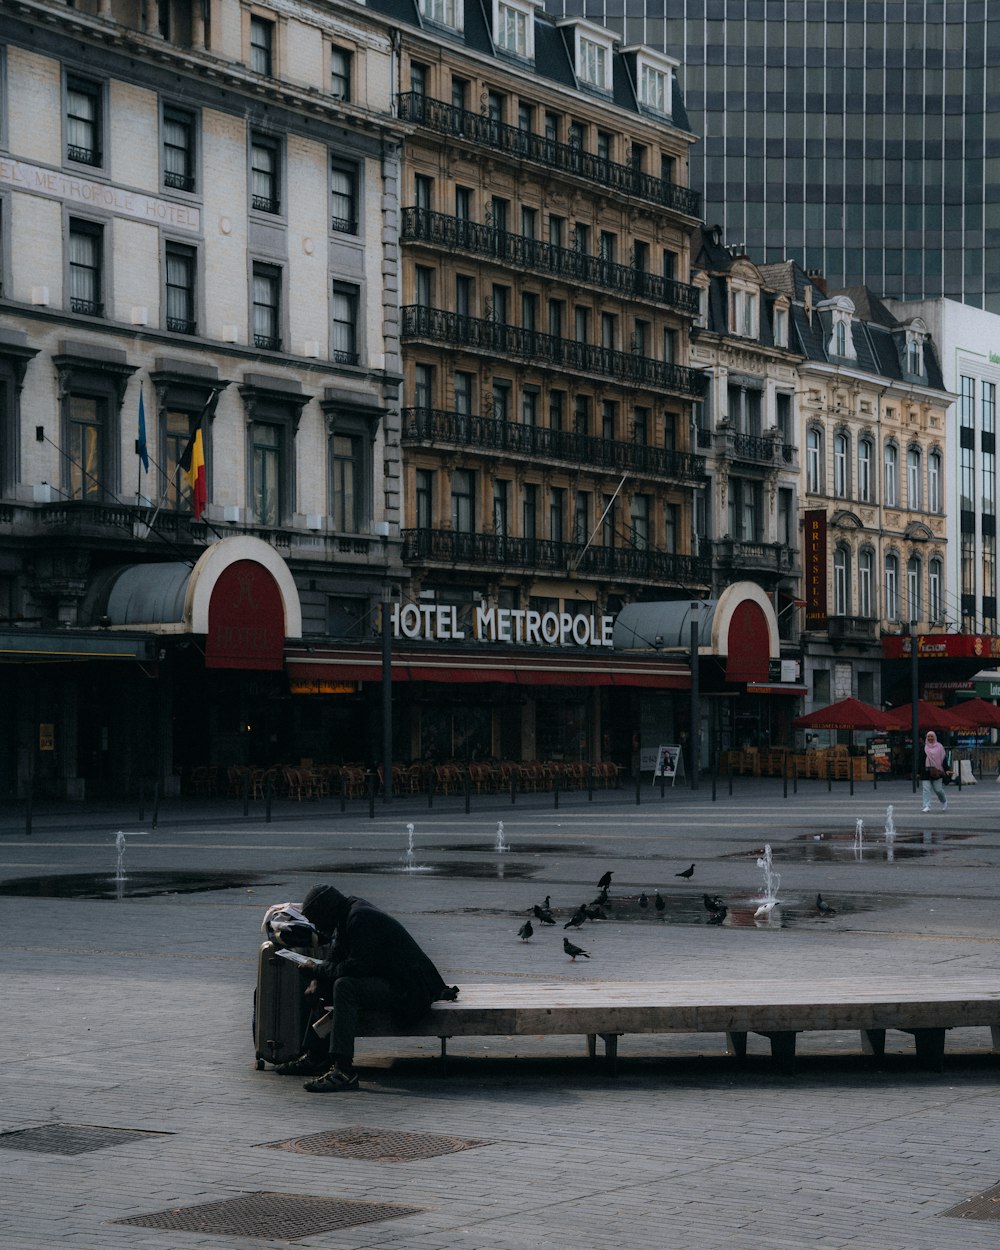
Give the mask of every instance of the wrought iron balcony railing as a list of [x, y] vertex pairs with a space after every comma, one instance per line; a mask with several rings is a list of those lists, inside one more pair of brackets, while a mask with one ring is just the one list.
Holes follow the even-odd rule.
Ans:
[[[737, 431], [727, 424], [720, 424], [716, 432], [716, 444], [723, 455], [753, 463], [771, 465], [777, 459], [788, 465], [794, 464], [796, 450], [794, 446], [783, 442], [777, 432], [763, 435], [750, 434]], [[699, 445], [711, 445], [712, 439], [708, 431], [703, 432], [708, 436], [703, 444], [701, 437], [702, 432], [699, 428]]]
[[72, 312], [97, 317], [103, 317], [103, 303], [99, 301], [76, 297], [70, 297], [70, 307]]
[[614, 379], [619, 382], [666, 390], [689, 397], [701, 397], [704, 387], [704, 376], [697, 370], [635, 354], [566, 339], [500, 322], [471, 317], [421, 305], [403, 307], [402, 333], [404, 337], [427, 339], [494, 355], [504, 355]]
[[699, 292], [693, 286], [610, 261], [468, 220], [410, 206], [402, 211], [402, 237], [406, 240], [431, 243], [451, 250], [460, 249], [545, 275], [562, 277], [594, 284], [609, 290], [663, 304], [684, 313], [697, 314], [699, 305]]
[[705, 478], [705, 462], [701, 456], [635, 443], [606, 439], [590, 435], [451, 411], [414, 407], [404, 409], [402, 415], [402, 438], [404, 442], [425, 442], [434, 444], [467, 446], [479, 451], [521, 455], [533, 459], [561, 460], [588, 465], [598, 470], [632, 471], [664, 478], [689, 482], [700, 481]]
[[478, 113], [414, 92], [400, 94], [398, 100], [400, 117], [454, 138], [459, 138], [522, 161], [527, 160], [576, 177], [626, 196], [637, 197], [694, 218], [701, 216], [701, 196], [691, 189], [646, 173], [630, 165], [622, 165], [583, 150], [576, 145], [559, 143], [544, 136], [503, 123], [485, 114]]
[[167, 330], [174, 332], [188, 335], [192, 335], [196, 333], [196, 322], [192, 319], [179, 318], [167, 316]]
[[173, 189], [181, 190], [187, 192], [193, 192], [195, 188], [195, 180], [193, 176], [179, 172], [171, 171], [164, 171], [163, 178], [164, 186]]
[[709, 584], [711, 562], [704, 558], [637, 547], [608, 547], [488, 534], [422, 528], [402, 531], [404, 563], [445, 563], [564, 575], [601, 577], [618, 580], [647, 581], [687, 587]]
[[71, 144], [67, 144], [67, 159], [76, 163], [80, 163], [92, 166], [100, 166], [102, 159], [101, 152], [97, 149]]
[[830, 639], [848, 642], [875, 642], [878, 638], [879, 622], [874, 618], [846, 615], [829, 615], [827, 622], [827, 631]]
[[793, 572], [796, 553], [794, 549], [780, 543], [769, 543], [725, 538], [713, 541], [712, 545], [715, 561], [719, 563], [757, 572], [774, 572], [785, 574]]

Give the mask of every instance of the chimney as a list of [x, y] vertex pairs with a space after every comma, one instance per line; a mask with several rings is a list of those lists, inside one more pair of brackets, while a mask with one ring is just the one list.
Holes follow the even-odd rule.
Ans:
[[829, 294], [827, 280], [821, 270], [811, 270], [806, 274], [822, 293], [825, 298]]

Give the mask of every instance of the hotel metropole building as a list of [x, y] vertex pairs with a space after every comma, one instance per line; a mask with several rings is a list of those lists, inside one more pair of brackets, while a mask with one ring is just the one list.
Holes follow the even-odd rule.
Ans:
[[[641, 673], [611, 651], [608, 619], [628, 600], [701, 598], [709, 590], [709, 563], [693, 552], [693, 506], [705, 483], [704, 465], [692, 443], [692, 404], [703, 393], [702, 377], [688, 365], [688, 339], [698, 294], [689, 283], [691, 237], [701, 206], [687, 184], [689, 133], [671, 59], [643, 47], [621, 48], [610, 31], [582, 21], [555, 21], [529, 0], [428, 2], [401, 27], [399, 119], [406, 125], [401, 216], [404, 500], [403, 556], [412, 573], [408, 603], [450, 608], [446, 635], [419, 627], [404, 598], [397, 620], [410, 626], [406, 644], [432, 643], [437, 666], [399, 694], [400, 720], [410, 735], [399, 747], [415, 756], [629, 761], [642, 717], [653, 717], [647, 732], [672, 742], [687, 713], [687, 671], [654, 656]], [[642, 687], [657, 686], [655, 714], [640, 707]], [[532, 673], [522, 666], [539, 645]]]
[[[386, 575], [402, 580], [397, 239], [382, 226], [396, 219], [401, 128], [393, 119], [393, 44], [387, 28], [358, 5], [116, 0], [1, 0], [0, 13], [0, 692], [6, 711], [0, 738], [0, 792], [35, 791], [79, 797], [135, 789], [139, 777], [169, 785], [195, 765], [267, 764], [368, 752], [366, 692], [323, 701], [295, 697], [285, 640], [371, 632]], [[207, 505], [197, 518], [177, 467], [199, 427], [207, 470]]]

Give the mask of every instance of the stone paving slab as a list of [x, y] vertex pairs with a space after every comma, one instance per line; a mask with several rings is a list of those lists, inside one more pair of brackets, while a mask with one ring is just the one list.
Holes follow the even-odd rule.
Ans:
[[[11, 1250], [288, 1247], [288, 1241], [159, 1231], [113, 1224], [124, 1217], [261, 1190], [405, 1203], [427, 1208], [417, 1215], [310, 1237], [293, 1244], [341, 1250], [469, 1250], [649, 1243], [686, 1249], [975, 1250], [997, 1244], [994, 1223], [943, 1218], [939, 1212], [1000, 1181], [997, 1069], [982, 1031], [961, 1031], [941, 1075], [916, 1069], [908, 1036], [890, 1034], [888, 1061], [877, 1069], [856, 1057], [856, 1038], [841, 1034], [805, 1035], [796, 1075], [784, 1076], [767, 1062], [764, 1041], [741, 1070], [725, 1062], [723, 1038], [624, 1038], [618, 1079], [588, 1065], [578, 1038], [455, 1041], [448, 1079], [436, 1074], [437, 1043], [374, 1039], [359, 1048], [363, 1090], [353, 1095], [311, 1096], [296, 1081], [253, 1070], [249, 1010], [261, 913], [268, 902], [301, 898], [321, 864], [376, 863], [389, 870], [328, 878], [401, 916], [453, 981], [606, 979], [915, 974], [941, 979], [1000, 970], [997, 888], [1000, 836], [995, 790], [986, 783], [954, 796], [947, 814], [926, 819], [905, 782], [850, 795], [817, 786], [785, 801], [779, 785], [749, 783], [712, 803], [709, 792], [677, 792], [662, 803], [536, 804], [471, 813], [392, 804], [392, 811], [243, 823], [209, 804], [128, 843], [126, 863], [136, 870], [260, 872], [263, 882], [237, 889], [115, 902], [0, 896], [2, 983], [0, 1133], [55, 1121], [140, 1128], [164, 1135], [68, 1158], [0, 1149], [0, 1246]], [[762, 887], [754, 853], [768, 840], [779, 853], [816, 833], [851, 833], [860, 815], [876, 841], [890, 801], [900, 835], [919, 837], [927, 852], [916, 858], [778, 862], [782, 899], [854, 899], [865, 905], [775, 930], [619, 919], [584, 926], [593, 969], [563, 958], [560, 927], [522, 944], [515, 933], [526, 908], [550, 892], [554, 906], [572, 910], [610, 866], [618, 897], [647, 889], [698, 900], [702, 891], [749, 895]], [[118, 811], [106, 823], [57, 815], [28, 839], [0, 819], [0, 880], [48, 873], [113, 872]], [[263, 1149], [261, 1143], [352, 1125], [486, 1139], [489, 1146], [408, 1163], [316, 1158]], [[397, 871], [409, 820], [432, 865], [475, 863], [485, 875], [428, 876]], [[498, 818], [512, 847], [502, 858], [491, 851]], [[527, 878], [501, 875], [516, 861], [530, 865]], [[695, 860], [690, 885], [672, 875]]]

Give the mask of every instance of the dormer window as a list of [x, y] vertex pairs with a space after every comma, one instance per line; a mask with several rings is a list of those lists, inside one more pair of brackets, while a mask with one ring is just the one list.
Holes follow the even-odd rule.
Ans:
[[423, 16], [429, 21], [452, 30], [459, 31], [463, 29], [464, 21], [463, 0], [421, 0], [420, 6]]
[[534, 60], [534, 4], [519, 0], [493, 0], [494, 39], [497, 49], [524, 60]]
[[758, 322], [758, 293], [753, 290], [735, 288], [731, 290], [730, 303], [730, 326], [732, 334], [746, 338], [756, 338]]
[[572, 33], [575, 70], [579, 85], [610, 95], [612, 89], [612, 67], [615, 44], [614, 34], [603, 27], [577, 19], [568, 19], [557, 23], [562, 28], [568, 28]]
[[925, 323], [919, 318], [915, 318], [905, 325], [905, 348], [904, 369], [907, 374], [914, 377], [921, 377], [925, 376], [924, 343], [927, 337], [927, 331]]
[[817, 310], [830, 313], [832, 321], [830, 337], [827, 344], [827, 354], [832, 357], [855, 361], [857, 357], [852, 334], [852, 322], [855, 309], [853, 302], [847, 296], [837, 296], [832, 299], [826, 300], [817, 305]]
[[789, 321], [787, 308], [776, 305], [774, 309], [773, 332], [774, 343], [776, 347], [787, 348], [788, 344], [788, 331]]
[[674, 72], [679, 62], [651, 48], [639, 46], [622, 49], [627, 63], [631, 63], [631, 56], [635, 58], [634, 65], [635, 85], [638, 102], [641, 108], [665, 117], [672, 116], [672, 88]]

